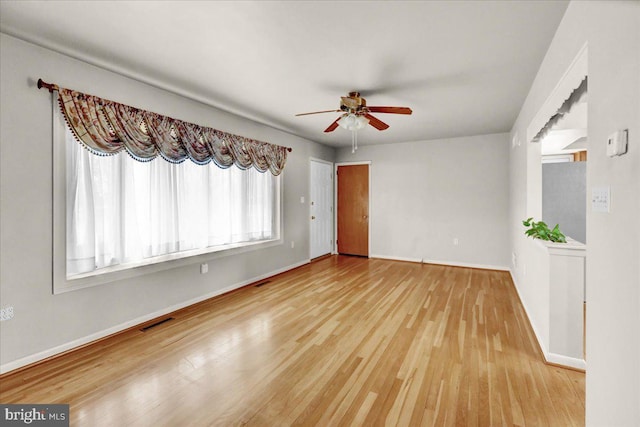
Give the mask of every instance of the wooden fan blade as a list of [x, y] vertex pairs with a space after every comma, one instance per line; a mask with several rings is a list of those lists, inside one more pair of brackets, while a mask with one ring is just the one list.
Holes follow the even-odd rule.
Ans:
[[401, 107], [381, 106], [373, 106], [368, 108], [369, 112], [380, 113], [404, 114], [410, 115], [412, 112], [411, 108], [407, 107]]
[[338, 126], [338, 121], [339, 121], [341, 117], [338, 117], [329, 127], [324, 130], [325, 133], [331, 132], [335, 130]]
[[389, 128], [389, 125], [385, 123], [373, 116], [369, 114], [365, 114], [364, 116], [368, 119], [369, 119], [369, 124], [381, 131], [386, 129]]
[[297, 114], [294, 116], [302, 116], [316, 114], [332, 112], [341, 112], [341, 110], [337, 110], [333, 109], [335, 110], [327, 110], [314, 112], [302, 113]]

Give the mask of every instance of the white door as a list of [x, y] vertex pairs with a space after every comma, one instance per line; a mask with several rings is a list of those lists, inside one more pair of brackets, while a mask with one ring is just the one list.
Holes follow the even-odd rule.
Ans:
[[332, 253], [333, 231], [333, 164], [325, 162], [310, 160], [310, 231], [311, 235], [310, 242], [310, 259]]

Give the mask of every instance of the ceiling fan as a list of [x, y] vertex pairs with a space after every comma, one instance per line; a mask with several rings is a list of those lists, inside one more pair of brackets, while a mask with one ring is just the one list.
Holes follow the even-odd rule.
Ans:
[[369, 113], [379, 113], [402, 114], [408, 115], [412, 114], [412, 110], [407, 107], [375, 106], [367, 106], [365, 98], [362, 97], [358, 91], [349, 92], [348, 96], [341, 96], [340, 109], [336, 110], [328, 110], [305, 113], [296, 114], [296, 116], [300, 116], [332, 112], [342, 112], [343, 114], [339, 117], [324, 130], [325, 133], [332, 132], [339, 126], [352, 131], [356, 131], [363, 128], [368, 124], [381, 131], [386, 129], [390, 126]]

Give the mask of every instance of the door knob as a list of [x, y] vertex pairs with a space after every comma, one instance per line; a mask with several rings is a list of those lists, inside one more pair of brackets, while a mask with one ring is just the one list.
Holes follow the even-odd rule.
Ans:
[[311, 216], [311, 219], [314, 220], [315, 218], [315, 216]]

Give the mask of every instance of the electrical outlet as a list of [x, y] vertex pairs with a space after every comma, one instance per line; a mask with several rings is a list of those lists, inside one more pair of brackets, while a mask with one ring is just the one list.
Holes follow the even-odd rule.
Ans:
[[200, 273], [202, 274], [206, 274], [208, 271], [208, 263], [202, 263], [200, 267]]
[[295, 245], [294, 241], [291, 241], [291, 247], [292, 249], [296, 246]]
[[459, 240], [457, 237], [453, 239], [453, 245], [456, 246], [459, 244]]
[[6, 306], [8, 307], [1, 308], [0, 311], [0, 321], [4, 321], [12, 319], [14, 316], [14, 307], [12, 306]]

